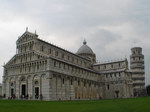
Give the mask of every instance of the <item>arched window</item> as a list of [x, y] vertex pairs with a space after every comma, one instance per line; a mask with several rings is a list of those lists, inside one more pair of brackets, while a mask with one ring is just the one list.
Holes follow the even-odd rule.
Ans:
[[73, 84], [73, 80], [71, 78], [71, 86]]
[[49, 49], [49, 54], [51, 54], [51, 49]]
[[55, 55], [58, 56], [58, 51], [57, 52], [56, 50]]
[[64, 84], [64, 77], [62, 83]]
[[108, 83], [107, 87], [108, 91], [110, 87]]
[[61, 68], [61, 63], [59, 61], [59, 68]]
[[12, 88], [14, 84], [13, 85], [13, 81], [10, 85], [11, 85]]
[[39, 64], [37, 64], [37, 70], [39, 70]]
[[78, 87], [80, 85], [80, 81], [78, 81]]
[[84, 82], [84, 88], [86, 86], [86, 82]]
[[56, 61], [54, 61], [54, 67], [56, 67]]
[[44, 46], [42, 44], [41, 49], [41, 51], [44, 51]]
[[34, 82], [35, 85], [39, 85], [39, 82], [37, 81]]
[[64, 59], [64, 53], [62, 53], [62, 59]]

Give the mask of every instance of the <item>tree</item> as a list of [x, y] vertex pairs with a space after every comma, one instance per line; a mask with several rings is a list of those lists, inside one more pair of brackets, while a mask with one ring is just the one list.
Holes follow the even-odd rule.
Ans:
[[150, 96], [150, 86], [149, 84], [146, 88], [147, 92], [147, 95]]

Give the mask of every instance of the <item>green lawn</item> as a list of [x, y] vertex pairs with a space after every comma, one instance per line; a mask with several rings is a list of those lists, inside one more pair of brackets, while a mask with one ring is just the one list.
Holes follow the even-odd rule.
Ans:
[[150, 112], [150, 97], [146, 97], [142, 98], [124, 99], [107, 100], [89, 101], [30, 101], [12, 100], [0, 100], [0, 112]]

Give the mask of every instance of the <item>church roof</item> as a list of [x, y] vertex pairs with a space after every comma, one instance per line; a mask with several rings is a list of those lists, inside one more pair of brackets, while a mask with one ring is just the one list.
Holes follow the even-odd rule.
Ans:
[[94, 54], [93, 50], [88, 46], [86, 41], [84, 40], [83, 44], [78, 50], [76, 54]]

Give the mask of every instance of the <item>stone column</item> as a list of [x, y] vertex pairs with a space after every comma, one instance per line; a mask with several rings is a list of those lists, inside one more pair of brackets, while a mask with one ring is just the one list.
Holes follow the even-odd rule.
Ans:
[[19, 93], [19, 77], [16, 77], [16, 88], [15, 86], [16, 90], [15, 88], [16, 92], [16, 97], [19, 98], [20, 98]]
[[33, 95], [33, 89], [32, 91], [33, 88], [33, 84], [32, 86], [33, 82], [33, 79], [32, 81], [33, 77], [29, 76], [27, 77], [28, 83], [28, 95], [30, 100]]

